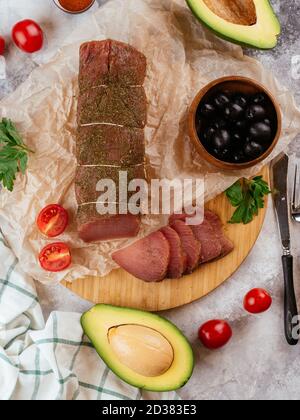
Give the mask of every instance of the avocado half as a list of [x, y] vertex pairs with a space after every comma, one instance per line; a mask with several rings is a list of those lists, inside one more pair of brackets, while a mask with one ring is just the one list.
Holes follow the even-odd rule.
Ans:
[[269, 49], [274, 48], [277, 44], [277, 37], [281, 31], [281, 26], [274, 12], [269, 0], [185, 0], [196, 17], [205, 25], [212, 30], [219, 36], [225, 39], [245, 46], [254, 47], [261, 49]]
[[192, 348], [186, 338], [176, 326], [166, 319], [154, 314], [138, 310], [118, 307], [99, 303], [81, 317], [81, 324], [85, 333], [91, 341], [99, 355], [105, 363], [116, 375], [129, 384], [141, 389], [161, 392], [175, 390], [181, 387], [188, 381], [192, 374], [194, 365], [194, 360]]

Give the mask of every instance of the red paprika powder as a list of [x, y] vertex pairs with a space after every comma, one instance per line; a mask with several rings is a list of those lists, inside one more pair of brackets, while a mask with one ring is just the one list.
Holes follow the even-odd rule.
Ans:
[[84, 10], [88, 8], [94, 1], [95, 0], [58, 0], [60, 5], [65, 9], [71, 12], [79, 12]]

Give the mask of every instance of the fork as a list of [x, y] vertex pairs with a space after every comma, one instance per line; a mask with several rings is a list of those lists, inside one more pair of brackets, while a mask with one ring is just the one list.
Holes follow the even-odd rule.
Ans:
[[291, 213], [292, 219], [296, 222], [300, 223], [300, 209], [299, 194], [300, 196], [298, 177], [298, 164], [296, 164], [295, 168], [294, 181], [293, 190], [293, 194], [291, 202]]

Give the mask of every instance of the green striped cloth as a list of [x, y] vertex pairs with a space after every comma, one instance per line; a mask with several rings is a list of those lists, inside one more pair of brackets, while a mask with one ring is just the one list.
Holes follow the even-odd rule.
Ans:
[[141, 399], [154, 400], [173, 400], [178, 398], [175, 393], [151, 393], [139, 390], [130, 386], [119, 379], [109, 370], [98, 356], [90, 343], [83, 333], [80, 323], [80, 314], [72, 313], [53, 312], [45, 325], [33, 280], [23, 272], [11, 250], [7, 245], [0, 230], [0, 400], [137, 400]]

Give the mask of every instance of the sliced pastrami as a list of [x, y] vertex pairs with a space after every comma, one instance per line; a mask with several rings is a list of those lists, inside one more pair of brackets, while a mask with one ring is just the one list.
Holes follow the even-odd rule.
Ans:
[[179, 220], [185, 222], [187, 217], [189, 217], [184, 213], [180, 214], [172, 214], [169, 218], [169, 225], [172, 225], [175, 221]]
[[201, 247], [200, 242], [196, 239], [190, 226], [188, 226], [181, 220], [175, 220], [171, 227], [176, 231], [179, 236], [181, 241], [182, 247], [187, 256], [187, 264], [186, 268], [185, 273], [192, 273], [197, 266], [199, 262]]
[[234, 249], [234, 245], [233, 244], [225, 235], [223, 231], [223, 228], [222, 223], [218, 215], [217, 215], [211, 211], [207, 210], [205, 212], [205, 218], [211, 225], [214, 230], [215, 234], [220, 242], [222, 250], [221, 251], [221, 255], [219, 256], [223, 257], [230, 253]]
[[194, 226], [190, 226], [194, 235], [201, 245], [201, 251], [199, 263], [203, 263], [208, 262], [220, 257], [222, 251], [222, 247], [218, 238], [216, 235], [214, 230], [210, 223], [205, 219], [202, 224]]
[[161, 231], [168, 241], [170, 246], [170, 260], [168, 268], [167, 277], [171, 279], [175, 278], [176, 279], [181, 278], [183, 274], [186, 269], [187, 263], [187, 257], [182, 247], [181, 240], [177, 232], [169, 226], [161, 228]]
[[169, 264], [170, 256], [170, 248], [169, 243], [163, 234], [159, 231], [153, 233], [146, 237], [123, 249], [114, 253], [112, 257], [117, 264], [135, 277], [148, 282], [158, 282], [163, 280], [166, 276]]

